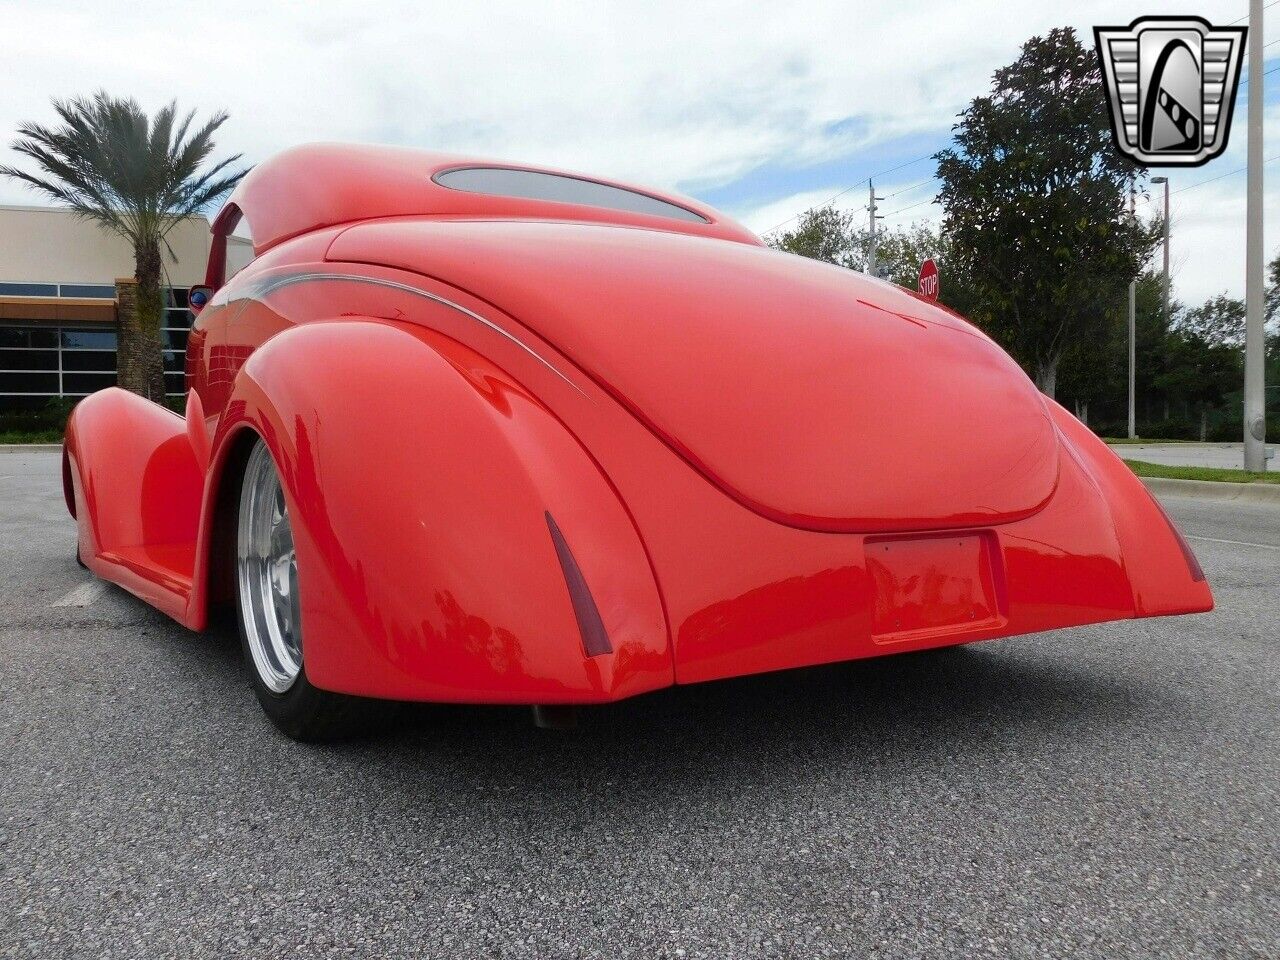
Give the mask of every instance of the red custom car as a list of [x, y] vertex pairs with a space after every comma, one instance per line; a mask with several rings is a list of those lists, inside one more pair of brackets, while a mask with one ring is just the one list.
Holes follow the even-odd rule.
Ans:
[[[681, 683], [930, 648], [1109, 620], [1208, 611], [1213, 597], [1190, 548], [1140, 482], [1096, 437], [1037, 389], [1000, 347], [960, 317], [892, 284], [776, 251], [715, 210], [681, 197], [558, 172], [395, 149], [322, 145], [289, 150], [250, 173], [215, 220], [206, 287], [193, 290], [186, 418], [115, 388], [82, 401], [67, 428], [63, 478], [84, 564], [197, 631], [218, 603], [236, 607], [255, 691], [271, 719], [297, 738], [332, 734], [351, 697], [528, 704], [551, 716], [562, 706], [610, 701]], [[227, 237], [249, 232], [256, 258], [227, 277]]]

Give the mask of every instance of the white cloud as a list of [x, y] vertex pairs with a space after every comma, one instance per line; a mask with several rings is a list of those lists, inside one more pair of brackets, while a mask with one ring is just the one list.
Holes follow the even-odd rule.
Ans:
[[[268, 0], [83, 2], [68, 0], [0, 0], [0, 21], [5, 27], [6, 82], [0, 89], [0, 144], [21, 120], [50, 121], [49, 97], [85, 94], [97, 88], [135, 96], [149, 109], [175, 97], [182, 106], [231, 111], [220, 145], [255, 161], [301, 141], [324, 140], [387, 142], [551, 164], [663, 186], [724, 184], [763, 164], [786, 170], [876, 148], [898, 136], [946, 132], [959, 106], [987, 88], [992, 70], [1010, 61], [1028, 35], [1067, 22], [1081, 30], [1154, 12], [1149, 1], [1092, 0], [1070, 4], [997, 0], [910, 0], [895, 4], [822, 0], [790, 4], [672, 0], [573, 3], [544, 0], [481, 3], [342, 0], [285, 3]], [[788, 197], [750, 214], [748, 222], [765, 228], [797, 211]], [[1195, 11], [1219, 22], [1244, 13], [1242, 0], [1206, 0]], [[1184, 266], [1189, 290], [1213, 287], [1198, 255], [1188, 248]], [[0, 183], [0, 201], [31, 202], [31, 195], [8, 182]], [[930, 213], [924, 204], [904, 215], [910, 220]], [[1179, 235], [1199, 243], [1190, 225]]]
[[[788, 6], [750, 2], [567, 3], [550, 0], [479, 4], [336, 0], [308, 3], [231, 0], [215, 4], [150, 0], [98, 2], [0, 2], [0, 21], [5, 24], [7, 81], [0, 93], [0, 130], [11, 130], [20, 119], [49, 117], [48, 99], [102, 88], [138, 96], [149, 107], [176, 96], [182, 104], [233, 112], [222, 141], [255, 159], [307, 139], [378, 140], [552, 162], [660, 183], [725, 180], [766, 160], [805, 162], [910, 131], [946, 129], [958, 105], [985, 87], [991, 74], [1030, 33], [1069, 19], [1081, 24], [1116, 17], [1115, 3], [1077, 3], [1065, 18], [1058, 4], [971, 0], [885, 4], [821, 0]], [[854, 116], [855, 133], [831, 134], [829, 126]], [[1205, 5], [1235, 11], [1236, 2]]]
[[[1227, 153], [1204, 167], [1188, 171], [1167, 171], [1170, 181], [1171, 274], [1175, 296], [1193, 305], [1222, 292], [1243, 298], [1245, 283], [1245, 234], [1247, 201], [1247, 175], [1237, 171], [1246, 166], [1247, 140], [1243, 111], [1238, 109], [1234, 132]], [[1276, 247], [1280, 234], [1280, 161], [1264, 165], [1264, 259], [1269, 262], [1277, 253]], [[1280, 129], [1280, 105], [1267, 109], [1263, 128], [1272, 131]], [[1153, 188], [1150, 204], [1153, 212], [1163, 204], [1162, 188]], [[1279, 153], [1274, 142], [1264, 152], [1264, 160]]]
[[[1158, 171], [1170, 178], [1171, 243], [1170, 270], [1174, 296], [1192, 306], [1223, 292], [1243, 299], [1245, 286], [1246, 175], [1247, 141], [1242, 104], [1237, 109], [1237, 124], [1227, 152], [1209, 164], [1195, 169]], [[887, 199], [881, 207], [889, 227], [905, 227], [915, 221], [938, 221], [944, 211], [931, 201], [937, 185], [923, 186], [894, 195], [917, 180], [901, 184], [886, 183], [876, 191]], [[825, 203], [840, 187], [798, 193], [743, 213], [739, 219], [757, 232], [766, 230], [798, 212]], [[1280, 159], [1264, 165], [1264, 258], [1268, 263], [1280, 250]], [[1150, 196], [1140, 198], [1138, 210], [1141, 216], [1157, 216], [1163, 207], [1163, 186], [1152, 186]], [[863, 186], [835, 201], [841, 209], [865, 210], [868, 194]], [[1265, 113], [1264, 130], [1280, 130], [1280, 105], [1270, 105]], [[1275, 140], [1264, 150], [1264, 159], [1280, 156]], [[1158, 247], [1152, 263], [1158, 270], [1162, 263], [1162, 249]]]
[[[749, 228], [762, 235], [781, 225], [785, 228], [798, 212], [829, 203], [840, 210], [857, 212], [865, 221], [869, 200], [869, 192], [865, 183], [832, 199], [835, 191], [827, 188], [796, 193], [749, 210], [739, 219]], [[884, 224], [890, 227], [904, 227], [914, 222], [935, 219], [941, 215], [941, 209], [932, 201], [938, 186], [932, 181], [923, 184], [919, 178], [900, 182], [886, 181], [876, 187], [878, 197], [883, 198], [878, 207], [877, 213], [885, 218]]]
[[[747, 227], [762, 236], [775, 229], [784, 229], [793, 223], [797, 212], [828, 204], [833, 192], [829, 189], [797, 193], [768, 203], [748, 212], [741, 220]], [[829, 204], [841, 210], [864, 211], [867, 203], [867, 195], [862, 189], [836, 199]]]

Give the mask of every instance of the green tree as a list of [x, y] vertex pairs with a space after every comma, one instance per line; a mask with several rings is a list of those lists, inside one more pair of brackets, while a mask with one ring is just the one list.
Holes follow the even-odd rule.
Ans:
[[0, 165], [0, 173], [21, 181], [88, 220], [98, 222], [127, 240], [133, 248], [137, 286], [136, 317], [121, 316], [118, 355], [119, 385], [160, 403], [165, 395], [160, 331], [163, 315], [161, 250], [175, 224], [202, 210], [230, 191], [247, 171], [231, 169], [241, 155], [207, 164], [214, 149], [213, 135], [228, 117], [221, 111], [193, 129], [194, 111], [180, 117], [173, 102], [149, 117], [133, 99], [114, 98], [101, 91], [91, 97], [52, 102], [62, 125], [54, 127], [31, 123], [21, 125], [11, 148], [35, 162], [36, 172]]
[[1229, 394], [1240, 389], [1243, 370], [1241, 349], [1233, 345], [1211, 341], [1189, 328], [1176, 328], [1166, 342], [1164, 371], [1156, 377], [1156, 387], [1164, 392], [1168, 398], [1181, 403], [1188, 414], [1193, 413], [1200, 417], [1199, 438], [1206, 440], [1209, 410], [1220, 406]]
[[1067, 355], [1103, 342], [1110, 318], [1155, 243], [1158, 227], [1141, 223], [1127, 213], [1127, 194], [1140, 170], [1113, 148], [1104, 89], [1094, 52], [1082, 45], [1073, 28], [1060, 28], [1026, 42], [1016, 62], [995, 72], [991, 95], [975, 98], [960, 116], [953, 147], [937, 154], [945, 229], [962, 273], [969, 276], [987, 330], [1026, 367], [1044, 393], [1054, 396], [1060, 364]]
[[[1268, 266], [1269, 283], [1266, 289], [1265, 309], [1266, 327], [1265, 342], [1266, 346], [1265, 355], [1266, 360], [1264, 377], [1267, 388], [1265, 392], [1266, 399], [1265, 408], [1270, 411], [1269, 418], [1280, 411], [1280, 253], [1277, 254]], [[1274, 419], [1270, 430], [1275, 431]]]
[[1265, 317], [1268, 324], [1274, 324], [1280, 316], [1280, 253], [1277, 253], [1268, 266], [1268, 281], [1265, 292], [1265, 301], [1264, 305]]
[[[903, 228], [882, 229], [877, 239], [877, 262], [883, 276], [892, 282], [912, 290], [916, 289], [920, 266], [925, 259], [933, 258], [939, 267], [941, 279], [940, 301], [966, 317], [975, 305], [968, 280], [952, 254], [950, 238], [931, 225], [922, 223]], [[772, 248], [858, 271], [865, 270], [869, 236], [857, 213], [837, 210], [829, 205], [808, 210], [800, 216], [794, 230], [769, 235], [764, 239]]]
[[1176, 324], [1178, 328], [1196, 336], [1209, 344], [1240, 346], [1244, 343], [1246, 308], [1244, 301], [1220, 293], [1198, 307], [1187, 311], [1177, 318]]
[[863, 270], [865, 265], [865, 235], [857, 224], [859, 218], [854, 212], [837, 210], [832, 204], [808, 209], [800, 215], [794, 228], [785, 232], [771, 234], [765, 238], [767, 244], [775, 249], [855, 270]]
[[909, 227], [888, 229], [881, 232], [877, 242], [877, 259], [887, 279], [911, 290], [917, 289], [920, 266], [927, 259], [933, 259], [939, 270], [939, 301], [959, 314], [982, 324], [984, 319], [978, 315], [980, 307], [973, 293], [971, 280], [964, 268], [963, 262], [956, 256], [950, 235], [936, 226], [925, 223], [913, 223]]

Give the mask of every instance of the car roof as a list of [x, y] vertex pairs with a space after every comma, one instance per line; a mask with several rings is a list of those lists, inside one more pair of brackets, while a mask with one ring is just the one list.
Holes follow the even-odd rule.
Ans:
[[[257, 255], [288, 239], [324, 227], [386, 217], [422, 215], [531, 218], [616, 223], [758, 244], [760, 240], [746, 228], [705, 204], [679, 195], [551, 169], [397, 147], [322, 143], [294, 147], [256, 166], [237, 187], [213, 223], [215, 233], [227, 233], [242, 216], [247, 221]], [[475, 184], [482, 182], [485, 170], [506, 173], [493, 179], [513, 181], [523, 172], [529, 182], [576, 182], [584, 187], [583, 195], [631, 195], [633, 210], [594, 203], [476, 191]], [[470, 174], [468, 184], [460, 189], [444, 185], [453, 171]]]

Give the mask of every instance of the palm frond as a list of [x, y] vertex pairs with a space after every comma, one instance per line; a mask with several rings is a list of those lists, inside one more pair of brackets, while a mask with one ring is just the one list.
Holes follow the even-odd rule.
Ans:
[[129, 240], [136, 247], [157, 247], [177, 222], [203, 210], [232, 189], [248, 170], [232, 168], [240, 154], [207, 166], [214, 149], [214, 135], [228, 117], [219, 110], [193, 131], [195, 110], [180, 116], [175, 102], [163, 106], [150, 118], [133, 98], [115, 98], [100, 90], [91, 96], [52, 101], [59, 123], [55, 127], [32, 123], [21, 125], [11, 147], [34, 163], [35, 172], [0, 165], [0, 175], [12, 177], [83, 217], [97, 221]]

